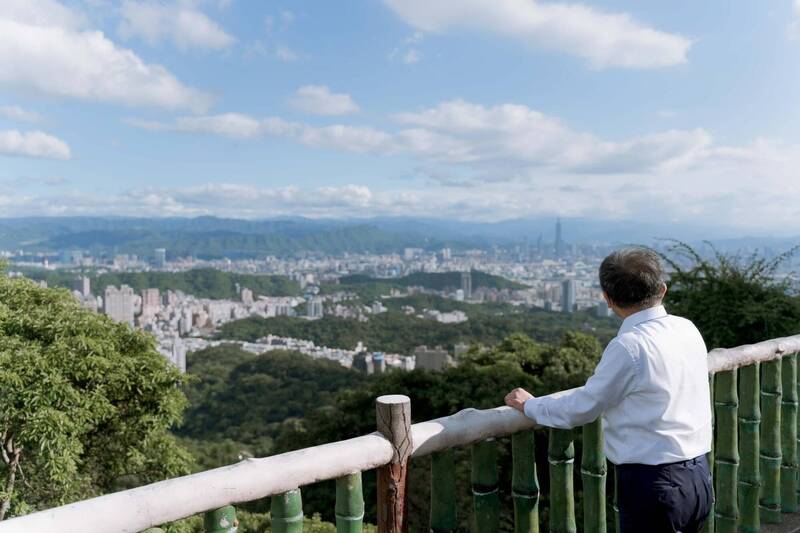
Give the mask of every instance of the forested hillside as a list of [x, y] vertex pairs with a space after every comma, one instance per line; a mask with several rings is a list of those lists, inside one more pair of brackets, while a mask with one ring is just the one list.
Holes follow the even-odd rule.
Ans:
[[[235, 299], [240, 297], [236, 289], [237, 285], [251, 289], [255, 296], [287, 296], [300, 294], [300, 289], [297, 283], [284, 276], [239, 274], [207, 268], [190, 270], [183, 272], [162, 272], [158, 271], [93, 274], [88, 274], [92, 281], [92, 291], [100, 296], [106, 286], [126, 284], [132, 287], [137, 293], [147, 288], [157, 288], [162, 291], [177, 290], [202, 298], [225, 299]], [[78, 277], [77, 273], [64, 271], [48, 271], [37, 269], [24, 270], [26, 276], [33, 279], [46, 281], [49, 286], [72, 288], [73, 281]]]
[[370, 349], [394, 353], [411, 353], [415, 347], [421, 345], [451, 347], [459, 343], [495, 345], [510, 334], [523, 333], [538, 341], [552, 342], [558, 340], [568, 329], [590, 332], [602, 340], [607, 341], [614, 336], [619, 322], [612, 318], [597, 318], [589, 311], [570, 314], [555, 313], [532, 309], [515, 309], [510, 312], [494, 313], [478, 309], [471, 313], [468, 321], [456, 324], [445, 324], [405, 314], [391, 308], [388, 312], [372, 316], [366, 322], [327, 315], [320, 320], [310, 321], [300, 318], [282, 317], [268, 318], [252, 317], [228, 323], [221, 327], [218, 337], [224, 339], [254, 341], [269, 334], [314, 340], [316, 344], [335, 348], [354, 349], [360, 340]]

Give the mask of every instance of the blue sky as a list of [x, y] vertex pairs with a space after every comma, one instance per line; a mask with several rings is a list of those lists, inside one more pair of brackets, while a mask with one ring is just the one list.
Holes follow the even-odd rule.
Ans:
[[488, 0], [348, 0], [340, 2], [288, 0], [3, 0], [0, 4], [0, 216], [105, 214], [161, 216], [210, 214], [254, 218], [287, 215], [323, 217], [417, 216], [485, 220], [561, 215], [734, 226], [749, 234], [800, 232], [800, 106], [800, 0], [758, 2], [686, 1], [663, 2]]

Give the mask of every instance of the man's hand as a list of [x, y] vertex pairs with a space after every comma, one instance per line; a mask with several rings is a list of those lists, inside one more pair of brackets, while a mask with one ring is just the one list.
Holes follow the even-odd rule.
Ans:
[[516, 388], [506, 395], [505, 400], [506, 405], [514, 408], [524, 413], [524, 405], [527, 400], [534, 398], [535, 397], [525, 390], [521, 388]]

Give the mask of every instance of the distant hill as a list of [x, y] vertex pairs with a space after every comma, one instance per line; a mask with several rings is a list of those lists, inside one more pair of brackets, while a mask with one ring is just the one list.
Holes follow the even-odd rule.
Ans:
[[[252, 290], [255, 296], [288, 296], [301, 294], [299, 284], [284, 276], [238, 274], [211, 269], [195, 269], [184, 272], [144, 272], [112, 273], [90, 276], [93, 293], [100, 296], [106, 286], [126, 284], [131, 287], [138, 293], [147, 288], [157, 288], [162, 291], [177, 290], [202, 298], [223, 299], [235, 299], [240, 296], [236, 289], [237, 284]], [[46, 281], [49, 286], [71, 288], [77, 274], [72, 272], [36, 270], [31, 269], [23, 272], [28, 278]]]
[[[332, 254], [398, 252], [407, 247], [420, 247], [430, 250], [448, 247], [458, 250], [469, 248], [490, 249], [492, 245], [535, 244], [541, 235], [543, 244], [550, 247], [554, 239], [555, 217], [516, 219], [490, 223], [458, 220], [385, 217], [366, 219], [308, 219], [299, 217], [262, 220], [243, 220], [205, 216], [195, 218], [59, 217], [0, 218], [0, 249], [23, 249], [31, 251], [52, 251], [78, 249], [107, 254], [128, 253], [151, 257], [155, 248], [166, 247], [170, 256], [194, 255], [202, 258], [283, 256], [313, 252]], [[690, 226], [670, 221], [597, 220], [585, 218], [562, 218], [563, 238], [568, 243], [589, 243], [612, 246], [635, 243], [653, 245], [660, 238], [674, 238], [698, 244], [703, 240], [710, 240], [726, 249], [766, 249], [782, 251], [800, 241], [791, 234], [744, 236], [734, 228]]]
[[0, 249], [23, 249], [33, 251], [56, 251], [74, 249], [88, 251], [95, 254], [136, 254], [142, 257], [152, 257], [154, 248], [167, 248], [169, 257], [192, 256], [209, 259], [222, 257], [239, 258], [294, 255], [301, 253], [395, 253], [406, 247], [464, 247], [468, 244], [399, 229], [383, 229], [369, 223], [349, 221], [318, 221], [302, 219], [254, 221], [205, 217], [189, 219], [185, 218], [143, 219], [132, 218], [54, 217], [41, 218], [0, 219]]

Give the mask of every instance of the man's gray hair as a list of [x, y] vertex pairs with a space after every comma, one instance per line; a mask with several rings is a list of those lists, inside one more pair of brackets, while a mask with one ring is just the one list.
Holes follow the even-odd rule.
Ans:
[[663, 274], [659, 255], [652, 250], [641, 247], [630, 247], [615, 251], [604, 259], [600, 267], [599, 277], [601, 287], [613, 303], [623, 308], [643, 308], [652, 306], [657, 300], [660, 294]]

